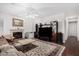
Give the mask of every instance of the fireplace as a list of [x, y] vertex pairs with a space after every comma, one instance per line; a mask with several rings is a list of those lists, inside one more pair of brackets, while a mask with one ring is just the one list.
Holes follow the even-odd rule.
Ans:
[[10, 31], [11, 35], [18, 39], [19, 38], [24, 38], [25, 37], [24, 34], [24, 29], [11, 29]]
[[21, 38], [22, 38], [22, 32], [13, 32], [13, 35], [16, 39]]

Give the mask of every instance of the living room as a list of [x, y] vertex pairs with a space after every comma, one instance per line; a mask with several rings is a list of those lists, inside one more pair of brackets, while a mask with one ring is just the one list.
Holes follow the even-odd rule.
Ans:
[[[8, 45], [4, 45], [4, 43], [1, 44], [0, 42], [1, 45], [0, 45], [0, 49], [2, 49], [3, 50], [3, 52], [0, 52], [0, 54], [1, 56], [11, 55], [12, 56], [14, 55], [14, 56], [22, 56], [23, 55], [23, 56], [40, 56], [41, 55], [41, 56], [60, 56], [60, 55], [64, 55], [64, 56], [70, 55], [71, 56], [71, 55], [79, 55], [77, 52], [78, 50], [75, 50], [73, 51], [73, 49], [71, 49], [71, 52], [69, 52], [70, 51], [70, 48], [68, 47], [68, 45], [72, 40], [71, 41], [68, 41], [68, 39], [72, 39], [76, 37], [78, 42], [78, 38], [79, 38], [79, 32], [78, 32], [78, 29], [79, 29], [78, 23], [79, 24], [79, 20], [78, 19], [79, 19], [79, 16], [78, 15], [79, 13], [78, 13], [78, 8], [75, 8], [79, 6], [79, 4], [72, 3], [71, 5], [70, 3], [66, 3], [66, 4], [64, 3], [63, 5], [62, 3], [45, 3], [45, 4], [44, 3], [0, 3], [0, 37], [1, 37], [1, 39], [6, 39], [7, 43], [8, 43]], [[9, 49], [9, 48], [11, 49], [11, 48], [16, 49], [16, 50], [11, 50], [11, 51], [6, 50], [9, 52], [5, 53], [5, 49]], [[14, 53], [14, 51], [16, 52], [16, 50], [20, 52]], [[40, 51], [43, 51], [39, 53], [36, 53]], [[4, 47], [9, 47], [4, 49]], [[52, 35], [52, 39], [50, 37]], [[47, 36], [44, 35], [48, 34]], [[3, 42], [4, 40], [0, 41]], [[21, 46], [18, 48], [19, 45]], [[30, 49], [33, 48], [31, 51]], [[42, 34], [44, 37], [42, 37]], [[54, 45], [54, 46], [51, 46], [51, 45]], [[46, 49], [46, 50], [43, 50], [43, 49]], [[73, 6], [72, 8], [71, 6]], [[73, 36], [72, 38], [71, 36]], [[31, 45], [30, 43], [32, 43]], [[29, 43], [30, 45], [28, 45]], [[26, 45], [28, 45], [27, 47]], [[34, 47], [32, 47], [33, 45]], [[27, 50], [26, 48], [28, 48]], [[38, 51], [38, 49], [40, 50]], [[35, 50], [37, 50], [36, 52]], [[47, 51], [46, 53], [45, 51]], [[13, 54], [11, 54], [13, 52]], [[70, 44], [71, 47], [71, 44]], [[39, 47], [36, 47], [39, 46]], [[45, 28], [47, 28], [45, 29]], [[46, 31], [46, 30], [48, 30]], [[49, 34], [49, 33], [51, 33]], [[50, 34], [52, 34], [50, 35]], [[37, 44], [35, 45], [35, 44]], [[22, 45], [24, 45], [22, 46]], [[36, 46], [36, 45], [38, 45]], [[31, 46], [31, 48], [30, 47]], [[40, 47], [40, 46], [42, 46]], [[44, 47], [46, 47], [44, 48]], [[36, 48], [38, 48], [36, 49]], [[67, 48], [69, 48], [67, 49]], [[29, 51], [27, 52], [27, 51]], [[33, 52], [33, 54], [32, 53]], [[42, 53], [42, 52], [44, 52]], [[44, 27], [44, 28], [43, 27]], [[52, 28], [52, 29], [51, 28]], [[41, 33], [41, 34], [40, 33]], [[49, 35], [50, 35], [50, 36]], [[70, 36], [70, 37], [69, 37]], [[15, 41], [15, 42], [14, 42]], [[67, 41], [68, 41], [68, 42]], [[75, 41], [74, 41], [75, 42]], [[39, 43], [39, 44], [38, 43]], [[78, 45], [78, 44], [77, 45]], [[10, 45], [11, 45], [11, 46]], [[28, 46], [29, 46], [29, 47]], [[57, 48], [56, 48], [57, 47]], [[73, 47], [74, 48], [74, 47]], [[1, 51], [1, 50], [0, 50]], [[29, 50], [30, 50], [30, 51]], [[49, 53], [50, 52], [50, 53]], [[10, 53], [10, 54], [9, 54]]]

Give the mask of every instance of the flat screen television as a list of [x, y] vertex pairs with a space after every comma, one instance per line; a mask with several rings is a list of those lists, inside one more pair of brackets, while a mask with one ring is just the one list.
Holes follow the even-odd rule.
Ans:
[[39, 28], [39, 38], [42, 37], [48, 37], [49, 39], [49, 41], [52, 35], [52, 27], [45, 27], [43, 28]]

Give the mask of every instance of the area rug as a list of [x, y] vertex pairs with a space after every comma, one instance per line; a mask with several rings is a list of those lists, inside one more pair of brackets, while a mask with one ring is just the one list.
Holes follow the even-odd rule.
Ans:
[[[31, 39], [32, 41], [30, 41], [30, 42], [28, 40], [30, 40], [30, 39], [25, 39], [26, 42], [23, 41], [21, 42], [19, 41], [17, 43], [14, 43], [13, 45], [9, 45], [9, 46], [12, 46], [12, 48], [8, 48], [8, 46], [5, 46], [5, 48], [3, 46], [2, 51], [4, 49], [6, 51], [0, 52], [0, 54], [1, 56], [9, 56], [10, 55], [10, 56], [59, 56], [62, 55], [63, 51], [64, 51], [65, 47], [61, 45], [50, 42], [43, 41], [38, 39]], [[21, 43], [24, 42], [24, 44]], [[15, 45], [15, 44], [17, 44]], [[0, 47], [2, 47], [0, 46]], [[28, 41], [28, 42], [27, 41]], [[29, 42], [29, 43], [28, 42]], [[28, 43], [28, 44], [27, 43]], [[1, 49], [1, 48], [0, 48]]]
[[[65, 47], [54, 43], [44, 41], [40, 40], [38, 40], [38, 39], [34, 41], [29, 44], [32, 44], [32, 48], [34, 44], [35, 47], [36, 45], [36, 47], [24, 53], [26, 56], [53, 56], [62, 55], [63, 50], [64, 52]], [[27, 49], [28, 49], [28, 48], [27, 47]]]

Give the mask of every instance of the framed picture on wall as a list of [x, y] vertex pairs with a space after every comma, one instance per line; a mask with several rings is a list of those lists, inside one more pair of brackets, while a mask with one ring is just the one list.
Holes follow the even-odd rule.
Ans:
[[19, 27], [23, 27], [23, 20], [15, 18], [11, 19], [14, 20], [12, 22], [13, 24], [12, 25], [16, 27], [18, 26]]

